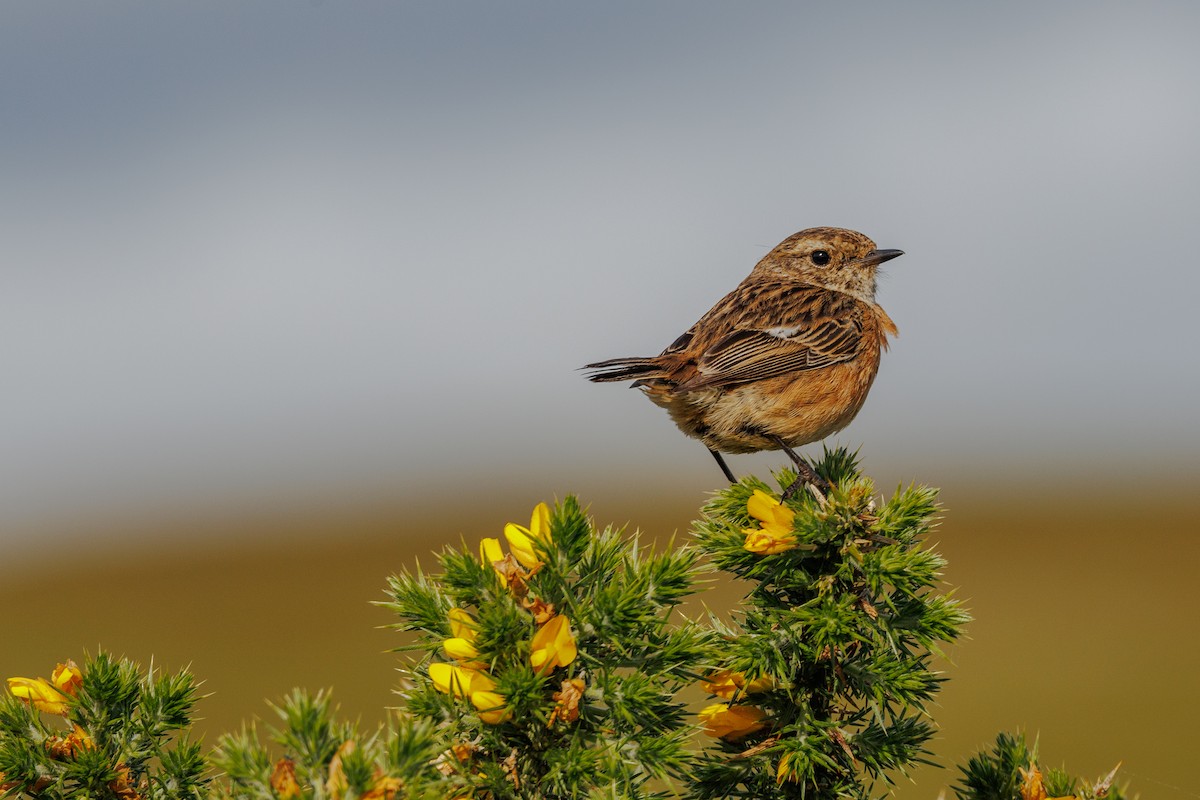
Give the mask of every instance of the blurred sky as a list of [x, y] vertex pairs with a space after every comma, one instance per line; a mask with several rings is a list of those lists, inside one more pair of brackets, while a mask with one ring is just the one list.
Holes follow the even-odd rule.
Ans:
[[[554, 485], [634, 472], [717, 486], [719, 474], [706, 453], [635, 392], [585, 383], [575, 368], [594, 359], [656, 353], [738, 282], [779, 239], [810, 225], [850, 226], [908, 254], [887, 266], [879, 298], [901, 329], [862, 415], [838, 440], [858, 446], [884, 474], [934, 481], [1031, 469], [1050, 475], [1199, 467], [1196, 226], [1200, 203], [1200, 7], [1193, 3], [1042, 3], [370, 2], [52, 3], [14, 0], [0, 10], [0, 327], [4, 414], [0, 414], [0, 527], [10, 539], [55, 519], [132, 508], [395, 491], [414, 493], [520, 475]], [[779, 461], [737, 456], [735, 472]]]

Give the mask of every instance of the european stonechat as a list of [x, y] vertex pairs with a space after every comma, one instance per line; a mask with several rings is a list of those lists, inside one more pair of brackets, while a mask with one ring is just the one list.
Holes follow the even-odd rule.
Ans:
[[611, 359], [587, 365], [591, 382], [632, 381], [656, 404], [666, 409], [680, 430], [705, 444], [730, 482], [736, 481], [721, 454], [783, 449], [796, 466], [802, 480], [819, 485], [823, 482], [793, 448], [823, 439], [848, 425], [861, 408], [877, 372], [882, 352], [898, 328], [875, 300], [877, 268], [903, 251], [880, 249], [861, 232], [820, 226], [795, 233], [771, 250], [736, 287], [657, 357]]

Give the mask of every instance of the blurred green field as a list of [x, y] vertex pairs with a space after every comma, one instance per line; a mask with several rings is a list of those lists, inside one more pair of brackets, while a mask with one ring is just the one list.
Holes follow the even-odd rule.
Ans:
[[[5, 675], [46, 675], [57, 661], [100, 648], [172, 670], [188, 666], [205, 682], [199, 727], [207, 741], [251, 718], [270, 719], [266, 702], [295, 687], [331, 688], [345, 715], [374, 725], [394, 701], [397, 634], [387, 629], [389, 613], [371, 602], [382, 599], [385, 578], [446, 544], [498, 534], [505, 521], [525, 522], [536, 495], [508, 491], [464, 498], [440, 497], [368, 507], [140, 521], [136, 529], [95, 526], [85, 543], [74, 538], [48, 543], [43, 558], [8, 563], [0, 593], [0, 671]], [[1189, 486], [1136, 488], [1118, 486], [961, 488], [943, 494], [947, 514], [935, 537], [950, 564], [946, 577], [975, 617], [966, 640], [950, 649], [946, 685], [934, 714], [941, 729], [935, 748], [941, 763], [957, 764], [1001, 730], [1023, 729], [1040, 737], [1045, 762], [1097, 777], [1122, 760], [1122, 775], [1142, 797], [1193, 796], [1194, 720], [1200, 712], [1200, 629], [1193, 597], [1200, 545]], [[673, 493], [648, 506], [592, 503], [598, 522], [627, 523], [663, 540], [686, 529], [696, 509], [695, 494]], [[924, 767], [896, 791], [900, 798], [935, 798], [956, 774]], [[717, 584], [701, 598], [713, 609], [725, 609], [738, 599], [734, 587]]]

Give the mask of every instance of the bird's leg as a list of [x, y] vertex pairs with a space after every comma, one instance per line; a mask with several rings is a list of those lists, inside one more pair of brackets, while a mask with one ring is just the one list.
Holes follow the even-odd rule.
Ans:
[[736, 484], [737, 480], [734, 476], [724, 460], [721, 454], [716, 450], [709, 448], [709, 451], [712, 455], [725, 476], [731, 484]]
[[789, 498], [804, 484], [810, 484], [819, 491], [830, 489], [830, 484], [815, 472], [813, 468], [781, 439], [778, 435], [768, 434], [768, 438], [774, 441], [788, 456], [795, 466], [798, 474], [796, 479], [785, 489], [782, 496], [785, 500]]

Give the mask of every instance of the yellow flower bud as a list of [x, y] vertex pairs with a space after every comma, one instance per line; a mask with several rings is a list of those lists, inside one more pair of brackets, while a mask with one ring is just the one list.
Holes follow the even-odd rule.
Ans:
[[544, 503], [539, 503], [533, 510], [529, 529], [509, 522], [504, 529], [504, 535], [514, 556], [521, 565], [531, 570], [536, 569], [542, 563], [537, 556], [535, 541], [546, 543], [550, 541], [550, 514], [548, 506]]
[[68, 697], [43, 678], [31, 679], [20, 677], [7, 678], [9, 690], [13, 696], [27, 701], [40, 711], [51, 714], [66, 716], [68, 707]]
[[753, 706], [718, 703], [706, 707], [699, 714], [706, 733], [711, 736], [727, 740], [737, 740], [766, 727], [764, 720], [766, 713], [761, 709]]
[[550, 512], [549, 508], [545, 502], [540, 502], [534, 507], [531, 518], [530, 532], [533, 537], [546, 541], [551, 541], [550, 526]]
[[553, 617], [538, 630], [532, 641], [531, 665], [540, 675], [560, 666], [565, 666], [573, 661], [577, 654], [577, 646], [571, 631], [569, 620], [565, 615], [560, 614]]
[[443, 651], [450, 657], [458, 661], [460, 666], [472, 669], [484, 669], [487, 664], [479, 660], [479, 651], [475, 645], [476, 633], [476, 622], [466, 610], [459, 608], [452, 608], [448, 614], [452, 637], [444, 640], [442, 646]]
[[542, 562], [537, 557], [533, 539], [528, 534], [525, 529], [512, 523], [507, 523], [504, 529], [504, 534], [513, 555], [521, 565], [531, 570], [540, 566]]
[[738, 674], [743, 682], [742, 689], [745, 694], [754, 694], [773, 689], [776, 685], [774, 678], [768, 675], [761, 676], [752, 681], [746, 682], [744, 675]]
[[741, 674], [728, 670], [722, 670], [707, 677], [700, 682], [703, 689], [708, 693], [726, 700], [731, 699], [740, 687], [734, 676]]
[[763, 676], [751, 681], [747, 681], [744, 673], [727, 670], [723, 670], [709, 676], [701, 681], [701, 687], [709, 693], [726, 700], [732, 699], [739, 691], [743, 694], [754, 694], [774, 688], [776, 682], [769, 676]]
[[781, 758], [777, 768], [777, 785], [782, 785], [785, 780], [794, 780], [795, 776], [791, 772], [788, 766], [792, 753], [787, 753]]
[[504, 572], [497, 568], [498, 563], [504, 561], [505, 557], [498, 538], [482, 538], [480, 545], [480, 556], [484, 564], [491, 565], [499, 577], [502, 586], [507, 586], [507, 580]]
[[496, 725], [508, 720], [512, 715], [511, 710], [506, 707], [506, 697], [493, 691], [475, 691], [470, 696], [471, 702], [479, 712], [480, 719], [487, 724]]
[[460, 662], [475, 662], [479, 654], [479, 652], [472, 642], [464, 638], [451, 638], [443, 641], [442, 647], [444, 652], [450, 657]]
[[465, 609], [457, 608], [452, 608], [448, 613], [452, 637], [466, 639], [473, 642], [476, 637], [477, 623]]
[[61, 692], [72, 697], [76, 696], [82, 684], [82, 672], [72, 660], [68, 660], [65, 664], [59, 663], [52, 673], [51, 682]]

